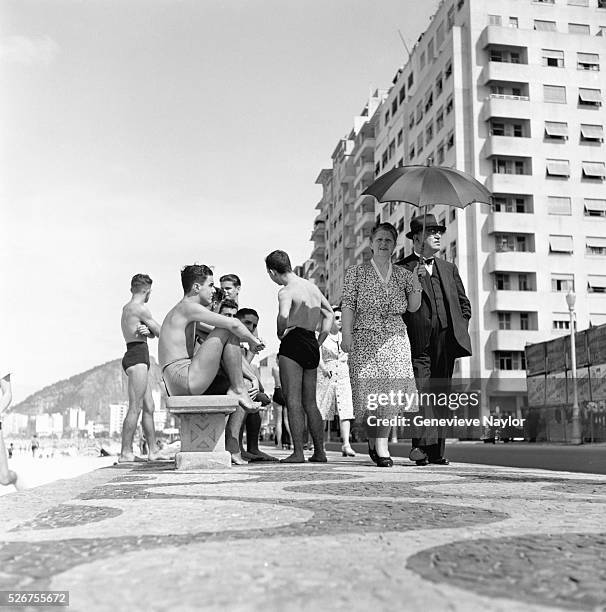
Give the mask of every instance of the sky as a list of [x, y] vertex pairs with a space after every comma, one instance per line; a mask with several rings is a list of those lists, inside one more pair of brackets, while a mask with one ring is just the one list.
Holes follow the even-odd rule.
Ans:
[[[241, 305], [258, 309], [260, 334], [271, 353], [276, 351], [277, 288], [265, 273], [264, 257], [275, 248], [287, 250], [294, 265], [303, 263], [311, 253], [310, 235], [322, 189], [314, 183], [321, 169], [331, 166], [330, 157], [339, 139], [346, 135], [374, 89], [387, 87], [407, 56], [397, 30], [401, 30], [409, 48], [427, 26], [439, 0], [151, 0], [2, 0], [0, 7], [0, 277], [0, 367], [12, 372], [14, 402], [52, 383], [123, 355], [124, 345], [120, 330], [121, 307], [130, 299], [129, 284], [133, 273], [148, 273], [154, 281], [149, 307], [158, 322], [182, 296], [179, 270], [193, 262], [214, 265], [216, 276], [235, 272], [242, 280]], [[151, 341], [151, 354], [157, 357], [157, 341]]]

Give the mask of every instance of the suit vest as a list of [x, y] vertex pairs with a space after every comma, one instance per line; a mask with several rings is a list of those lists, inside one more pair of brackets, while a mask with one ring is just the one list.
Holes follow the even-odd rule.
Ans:
[[448, 314], [438, 270], [435, 261], [432, 268], [432, 273], [426, 283], [431, 304], [432, 316], [432, 326], [439, 324], [440, 329], [444, 329], [448, 327]]

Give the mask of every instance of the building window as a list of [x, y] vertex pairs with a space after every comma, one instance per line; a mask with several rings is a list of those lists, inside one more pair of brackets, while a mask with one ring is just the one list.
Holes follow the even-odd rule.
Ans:
[[600, 68], [599, 63], [599, 54], [595, 53], [583, 53], [577, 52], [577, 69], [581, 70], [594, 71], [599, 71]]
[[423, 106], [422, 102], [417, 103], [416, 114], [416, 122], [418, 125], [421, 121], [423, 116]]
[[393, 117], [394, 116], [397, 110], [398, 106], [397, 98], [393, 98], [395, 99], [392, 101], [391, 111]]
[[402, 85], [402, 87], [400, 89], [398, 99], [400, 104], [405, 100], [406, 94], [406, 90], [404, 85]]
[[524, 175], [529, 173], [524, 160], [513, 160], [510, 158], [501, 158], [495, 157], [492, 159], [493, 165], [493, 173], [498, 174], [509, 174]]
[[433, 138], [433, 124], [429, 123], [426, 128], [425, 137], [425, 144], [428, 145], [431, 141]]
[[571, 235], [549, 235], [549, 253], [568, 254], [573, 254], [573, 239]]
[[452, 74], [452, 61], [449, 61], [446, 66], [445, 68], [444, 75], [445, 79], [448, 79]]
[[454, 106], [453, 98], [454, 97], [450, 96], [447, 101], [445, 107], [446, 115], [449, 115], [453, 110], [453, 104]]
[[529, 241], [527, 235], [507, 234], [495, 234], [495, 248], [496, 252], [530, 252]]
[[581, 142], [602, 142], [604, 139], [604, 135], [603, 126], [601, 125], [585, 124], [581, 124], [580, 129]]
[[579, 88], [579, 96], [578, 100], [579, 106], [587, 107], [591, 107], [598, 108], [601, 104], [601, 89]]
[[390, 112], [388, 109], [384, 116], [384, 122], [385, 126], [387, 126], [389, 122], [390, 118]]
[[525, 351], [494, 351], [494, 368], [497, 370], [526, 370]]
[[544, 134], [545, 138], [551, 140], [557, 140], [564, 141], [568, 139], [568, 126], [566, 122], [554, 122], [546, 121], [545, 123]]
[[596, 275], [588, 275], [588, 293], [606, 293], [606, 276]]
[[570, 291], [574, 291], [574, 275], [570, 274], [551, 274], [551, 291], [559, 293], [567, 293]]
[[404, 131], [400, 130], [397, 135], [397, 144], [399, 147], [402, 143], [403, 137], [403, 132]]
[[556, 32], [556, 22], [554, 21], [536, 20], [535, 18], [534, 23], [534, 30], [539, 31], [547, 31]]
[[518, 28], [518, 18], [514, 16], [510, 16], [508, 22], [509, 27], [516, 28]]
[[569, 160], [555, 159], [546, 159], [546, 175], [549, 176], [560, 177], [564, 177], [568, 178], [570, 175]]
[[445, 156], [444, 151], [444, 144], [442, 143], [438, 146], [437, 151], [437, 161], [438, 165], [439, 165], [443, 164]]
[[389, 143], [388, 154], [388, 159], [390, 159], [394, 156], [395, 152], [395, 141], [393, 140]]
[[588, 24], [584, 24], [568, 23], [568, 34], [586, 35], [590, 35], [590, 27]]
[[488, 21], [489, 25], [497, 26], [501, 26], [502, 24], [502, 17], [499, 15], [488, 15]]
[[566, 90], [565, 86], [543, 85], [544, 98], [544, 102], [566, 104]]
[[498, 312], [498, 326], [499, 330], [511, 330], [511, 313], [507, 312]]
[[383, 169], [385, 168], [388, 162], [388, 154], [387, 150], [383, 153], [382, 158], [382, 165]]
[[505, 273], [495, 273], [495, 286], [496, 290], [510, 290], [511, 284], [510, 275]]
[[582, 161], [582, 178], [603, 181], [606, 177], [606, 167], [604, 162], [590, 162]]
[[606, 199], [592, 199], [586, 198], [584, 201], [584, 214], [585, 216], [606, 218]]
[[570, 320], [568, 319], [554, 319], [553, 322], [553, 329], [556, 330], [569, 330], [570, 328]]
[[455, 221], [456, 219], [456, 212], [455, 208], [451, 208], [449, 214], [449, 222], [451, 223]]
[[377, 162], [375, 166], [375, 176], [377, 176], [380, 174], [381, 170], [381, 163], [379, 162]]
[[456, 241], [454, 241], [450, 244], [449, 251], [449, 259], [451, 263], [456, 263], [457, 253], [457, 245]]
[[530, 283], [529, 275], [525, 273], [521, 273], [519, 274], [518, 275], [518, 290], [521, 291], [531, 291], [532, 289]]
[[444, 125], [444, 119], [442, 107], [440, 107], [437, 112], [436, 117], [436, 132], [438, 133], [440, 132]]
[[408, 76], [407, 85], [407, 86], [409, 90], [411, 89], [414, 83], [414, 74], [412, 73]]
[[433, 92], [429, 91], [426, 97], [425, 108], [425, 113], [427, 113], [431, 108], [433, 104]]
[[454, 133], [453, 131], [449, 133], [449, 134], [446, 141], [446, 146], [447, 150], [449, 150], [454, 147]]
[[549, 4], [553, 5], [555, 2], [555, 0], [533, 0], [533, 2], [538, 3]]
[[447, 27], [449, 31], [451, 30], [454, 25], [454, 7], [451, 7], [448, 12], [447, 17]]
[[423, 139], [423, 134], [422, 132], [418, 134], [417, 141], [417, 154], [419, 155], [422, 153], [424, 144]]
[[530, 320], [529, 313], [521, 312], [519, 315], [520, 330], [529, 330], [530, 328]]
[[424, 50], [422, 53], [421, 51], [419, 62], [419, 67], [421, 71], [423, 70], [426, 64], [426, 55]]
[[606, 0], [598, 0], [597, 5], [598, 8], [606, 8]]
[[542, 49], [542, 65], [550, 67], [564, 67], [564, 51], [558, 50]]
[[586, 255], [595, 256], [606, 256], [606, 238], [598, 237], [586, 237]]
[[410, 146], [409, 151], [409, 160], [412, 160], [415, 156], [415, 148], [414, 144]]
[[464, 5], [464, 0], [458, 0], [457, 5], [457, 9], [458, 11], [461, 10]]
[[529, 204], [527, 202], [527, 197], [522, 195], [511, 195], [495, 195], [492, 199], [492, 212], [517, 213], [527, 213], [531, 212]]
[[562, 196], [548, 196], [548, 214], [553, 215], [572, 215], [571, 204], [571, 198]]
[[567, 5], [588, 7], [589, 5], [589, 0], [568, 0]]
[[443, 74], [439, 73], [436, 79], [435, 87], [436, 89], [436, 98], [440, 96], [443, 91], [443, 84], [442, 75]]
[[414, 113], [412, 113], [409, 118], [409, 128], [411, 131], [414, 127], [415, 122], [415, 118]]

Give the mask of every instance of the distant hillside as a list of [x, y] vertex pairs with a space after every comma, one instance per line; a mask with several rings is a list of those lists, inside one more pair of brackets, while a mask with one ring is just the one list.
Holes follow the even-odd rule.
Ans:
[[[28, 397], [18, 404], [12, 407], [10, 411], [30, 415], [38, 415], [46, 413], [60, 412], [67, 415], [70, 408], [80, 408], [86, 411], [87, 419], [94, 420], [102, 409], [106, 409], [110, 403], [124, 402], [128, 400], [127, 385], [127, 378], [121, 367], [121, 359], [116, 359], [46, 387]], [[152, 383], [152, 389], [157, 389], [164, 393], [160, 369], [153, 358], [150, 371]]]

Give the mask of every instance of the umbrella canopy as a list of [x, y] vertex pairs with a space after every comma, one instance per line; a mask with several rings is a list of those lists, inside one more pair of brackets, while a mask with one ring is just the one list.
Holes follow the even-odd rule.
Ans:
[[491, 203], [491, 193], [480, 183], [470, 175], [456, 169], [438, 166], [420, 166], [416, 165], [395, 168], [382, 175], [364, 191], [362, 195], [371, 195], [381, 202], [397, 201], [406, 202], [416, 206], [448, 205], [463, 208], [475, 202]]

